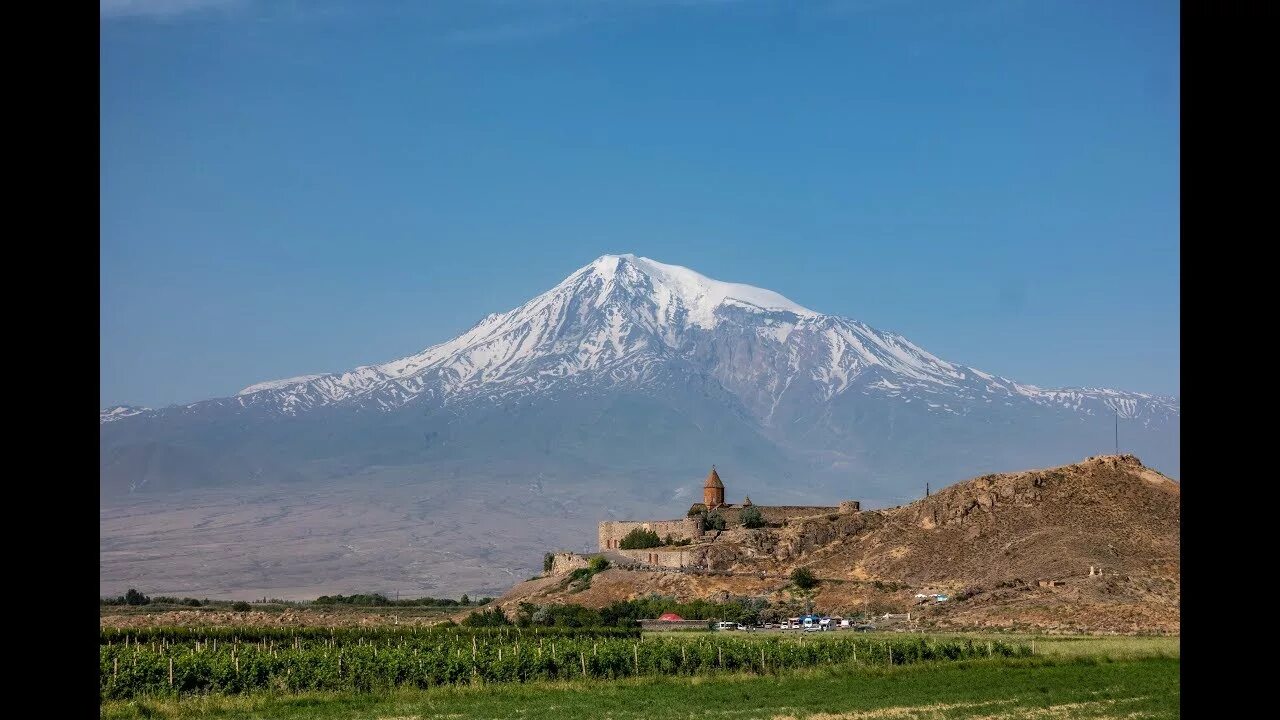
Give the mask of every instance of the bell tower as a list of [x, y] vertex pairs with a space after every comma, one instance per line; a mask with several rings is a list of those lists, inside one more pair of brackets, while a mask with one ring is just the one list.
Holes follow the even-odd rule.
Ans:
[[724, 504], [724, 486], [716, 470], [714, 464], [704, 484], [704, 504], [709, 511]]

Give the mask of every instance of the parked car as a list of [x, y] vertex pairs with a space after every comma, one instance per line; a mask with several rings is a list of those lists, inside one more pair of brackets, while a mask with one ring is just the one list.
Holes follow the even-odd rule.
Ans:
[[839, 628], [846, 629], [852, 627], [853, 623], [848, 619], [841, 619], [839, 622]]
[[734, 630], [738, 628], [737, 624], [732, 622], [723, 621], [718, 623], [716, 629], [721, 631]]
[[753, 628], [741, 623], [736, 624], [736, 629], [742, 631], [747, 631]]

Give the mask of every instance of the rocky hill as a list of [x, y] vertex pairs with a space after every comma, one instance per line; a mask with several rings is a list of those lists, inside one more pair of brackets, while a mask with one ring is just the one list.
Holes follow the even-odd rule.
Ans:
[[[1042, 470], [986, 475], [958, 483], [910, 504], [882, 510], [796, 519], [779, 528], [731, 529], [696, 549], [694, 570], [613, 569], [597, 575], [585, 590], [570, 586], [564, 577], [549, 577], [519, 585], [497, 602], [508, 609], [521, 602], [572, 602], [597, 606], [618, 600], [658, 593], [685, 599], [766, 596], [777, 602], [801, 602], [802, 596], [786, 578], [793, 569], [806, 566], [822, 581], [812, 597], [816, 609], [830, 613], [877, 612], [912, 613], [913, 621], [939, 628], [995, 627], [1132, 632], [1178, 632], [1180, 613], [1180, 486], [1130, 455], [1094, 457], [1077, 464]], [[916, 596], [948, 594], [946, 603]]]

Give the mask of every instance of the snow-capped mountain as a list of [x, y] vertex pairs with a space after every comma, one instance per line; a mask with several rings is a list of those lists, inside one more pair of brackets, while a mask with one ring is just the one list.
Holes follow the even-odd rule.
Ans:
[[[1128, 448], [1150, 448], [1143, 461], [1176, 475], [1179, 403], [1173, 398], [1107, 389], [1044, 389], [943, 360], [896, 333], [877, 330], [858, 321], [815, 312], [769, 290], [714, 280], [691, 270], [628, 254], [602, 256], [515, 310], [490, 315], [454, 339], [392, 362], [250, 385], [233, 397], [156, 410], [122, 407], [102, 411], [105, 483], [115, 459], [142, 445], [179, 447], [226, 471], [263, 477], [287, 470], [294, 474], [343, 452], [344, 438], [314, 446], [304, 436], [348, 424], [360, 428], [357, 455], [410, 464], [481, 459], [516, 436], [545, 438], [543, 452], [527, 460], [507, 447], [510, 461], [545, 465], [555, 446], [590, 467], [603, 462], [595, 447], [625, 464], [653, 465], [610, 433], [654, 433], [675, 423], [695, 434], [685, 441], [692, 456], [703, 446], [755, 456], [763, 468], [801, 467], [810, 477], [896, 473], [904, 484], [939, 473], [958, 478], [988, 462], [1050, 463], [1111, 449], [1112, 424], [1123, 420]], [[528, 422], [563, 422], [556, 407], [592, 408], [596, 423], [574, 435], [520, 423], [523, 412]], [[706, 465], [706, 457], [665, 457], [661, 463], [673, 467]], [[181, 462], [166, 472], [166, 483], [183, 484]], [[129, 461], [120, 472], [147, 472]], [[899, 479], [880, 477], [887, 493]], [[200, 439], [205, 434], [218, 436], [216, 447]], [[276, 448], [263, 446], [263, 437], [276, 437]], [[360, 459], [338, 464], [358, 470]], [[692, 419], [714, 416], [710, 427]]]

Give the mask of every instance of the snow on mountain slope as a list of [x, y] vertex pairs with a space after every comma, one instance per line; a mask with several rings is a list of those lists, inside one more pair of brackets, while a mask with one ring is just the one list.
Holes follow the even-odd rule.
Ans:
[[150, 408], [121, 405], [108, 408], [100, 411], [100, 423], [105, 423], [117, 421], [125, 418], [141, 414], [150, 410]]
[[[559, 387], [644, 387], [675, 367], [710, 375], [741, 400], [763, 426], [775, 422], [778, 408], [793, 404], [824, 404], [852, 392], [909, 402], [920, 401], [933, 412], [961, 415], [986, 405], [1029, 404], [1090, 415], [1114, 413], [1146, 421], [1178, 415], [1177, 399], [1105, 389], [1043, 389], [942, 360], [898, 334], [876, 330], [858, 321], [817, 313], [769, 290], [711, 279], [687, 268], [626, 254], [603, 256], [576, 271], [552, 289], [508, 312], [491, 314], [458, 337], [398, 360], [337, 373], [305, 376], [250, 385], [233, 398], [216, 401], [293, 416], [326, 405], [349, 404], [386, 411], [414, 402], [452, 403], [552, 392]], [[103, 412], [103, 423], [147, 412], [140, 410], [126, 414]]]
[[294, 385], [301, 384], [324, 376], [322, 374], [313, 374], [272, 381], [263, 382], [248, 386], [237, 393], [237, 395], [247, 395], [266, 390], [274, 390]]

